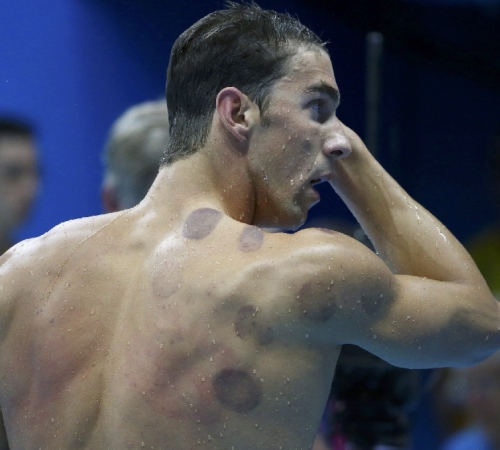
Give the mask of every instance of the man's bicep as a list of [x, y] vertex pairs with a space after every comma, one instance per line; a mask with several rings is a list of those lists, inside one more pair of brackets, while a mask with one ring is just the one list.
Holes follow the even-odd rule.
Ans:
[[467, 300], [469, 296], [468, 286], [455, 283], [438, 281], [409, 276], [394, 276], [395, 283], [391, 298], [382, 314], [378, 318], [366, 317], [366, 329], [354, 331], [352, 338], [357, 342], [351, 342], [364, 348], [394, 365], [409, 368], [424, 368], [469, 365], [482, 358], [485, 348], [481, 341], [487, 340], [487, 331], [490, 326], [490, 318], [477, 315]]
[[362, 331], [384, 315], [391, 302], [394, 279], [393, 275], [383, 261], [364, 245], [349, 237], [338, 233], [329, 236], [312, 231], [307, 236], [309, 245], [296, 250], [291, 255], [276, 262], [274, 273], [270, 276], [276, 282], [266, 281], [265, 285], [285, 294], [279, 304], [287, 310], [289, 314], [277, 314], [296, 323], [299, 336], [304, 336], [303, 330], [307, 329], [306, 335], [309, 343], [316, 341], [320, 343], [333, 346], [364, 339]]

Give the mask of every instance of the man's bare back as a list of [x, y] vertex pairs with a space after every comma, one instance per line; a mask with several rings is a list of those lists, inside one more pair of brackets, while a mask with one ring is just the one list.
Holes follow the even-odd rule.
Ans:
[[[146, 198], [138, 206], [124, 212], [65, 223], [39, 238], [19, 244], [0, 259], [0, 402], [6, 433], [0, 449], [108, 449], [141, 448], [179, 450], [199, 448], [247, 450], [310, 449], [326, 401], [341, 344], [356, 344], [396, 365], [410, 368], [470, 365], [489, 356], [500, 347], [500, 309], [466, 250], [440, 222], [407, 194], [374, 159], [356, 134], [338, 120], [339, 92], [329, 56], [314, 35], [293, 18], [261, 10], [254, 5], [234, 6], [205, 17], [179, 38], [172, 52], [167, 89], [171, 134], [163, 165]], [[298, 228], [319, 196], [313, 185], [327, 181], [346, 203], [371, 240], [379, 255], [344, 234], [312, 229], [292, 234], [263, 232], [260, 227]], [[228, 75], [240, 64], [247, 65], [240, 80]], [[204, 79], [223, 76], [220, 89]], [[259, 96], [267, 82], [267, 105]], [[217, 68], [205, 76], [207, 63]], [[198, 93], [193, 107], [191, 92]]]
[[[335, 241], [335, 236], [322, 231], [302, 231], [305, 247], [296, 246], [297, 236], [265, 233], [258, 228], [237, 222], [210, 208], [185, 209], [176, 218], [171, 212], [169, 231], [156, 232], [161, 217], [136, 210], [66, 223], [39, 240], [25, 242], [3, 266], [7, 271], [2, 291], [12, 292], [10, 304], [2, 305], [1, 315], [8, 324], [1, 358], [2, 390], [2, 411], [8, 427], [11, 448], [156, 448], [193, 448], [199, 441], [220, 449], [238, 441], [238, 448], [301, 448], [306, 448], [317, 430], [303, 425], [314, 417], [319, 421], [330, 386], [339, 345], [324, 340], [322, 329], [334, 312], [334, 304], [314, 302], [311, 294], [316, 288], [309, 272], [300, 277], [295, 264], [312, 242]], [[331, 264], [331, 279], [324, 287], [325, 294], [341, 281], [338, 268]], [[27, 273], [18, 264], [33, 267]]]

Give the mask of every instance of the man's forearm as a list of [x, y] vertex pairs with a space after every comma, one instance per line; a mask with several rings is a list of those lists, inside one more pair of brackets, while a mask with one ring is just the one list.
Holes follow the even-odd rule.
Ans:
[[347, 205], [369, 237], [381, 258], [390, 266], [395, 273], [426, 277], [442, 281], [465, 281], [480, 275], [468, 253], [453, 235], [431, 214], [409, 196], [369, 153], [358, 137], [352, 155], [334, 163], [332, 185]]

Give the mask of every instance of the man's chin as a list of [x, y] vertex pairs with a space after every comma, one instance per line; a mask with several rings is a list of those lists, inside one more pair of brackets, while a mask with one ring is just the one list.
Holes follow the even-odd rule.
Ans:
[[306, 222], [308, 211], [312, 205], [311, 205], [302, 198], [281, 208], [274, 208], [265, 212], [269, 214], [256, 214], [253, 218], [252, 225], [254, 225], [264, 229], [285, 232], [291, 232], [296, 231]]
[[307, 218], [307, 214], [302, 213], [295, 215], [289, 215], [280, 219], [277, 218], [273, 221], [264, 226], [265, 225], [259, 225], [267, 231], [272, 230], [276, 232], [294, 232], [298, 230], [305, 222]]

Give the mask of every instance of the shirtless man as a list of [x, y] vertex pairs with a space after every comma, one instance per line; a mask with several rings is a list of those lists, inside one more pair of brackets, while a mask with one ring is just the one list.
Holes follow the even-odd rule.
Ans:
[[[172, 51], [166, 86], [171, 138], [158, 176], [145, 199], [138, 206], [121, 212], [63, 223], [42, 237], [16, 245], [0, 262], [0, 402], [10, 449], [142, 449], [182, 450], [199, 449], [310, 449], [327, 398], [341, 344], [355, 343], [396, 365], [407, 367], [466, 366], [480, 361], [500, 347], [500, 309], [465, 249], [432, 215], [410, 198], [373, 158], [357, 136], [337, 119], [339, 92], [329, 58], [318, 37], [291, 17], [246, 5], [236, 5], [203, 18], [178, 38]], [[319, 196], [312, 185], [322, 181], [329, 182], [351, 209], [377, 248], [379, 257], [353, 239], [338, 233], [309, 228], [294, 234], [264, 232], [258, 227], [298, 228]]]

